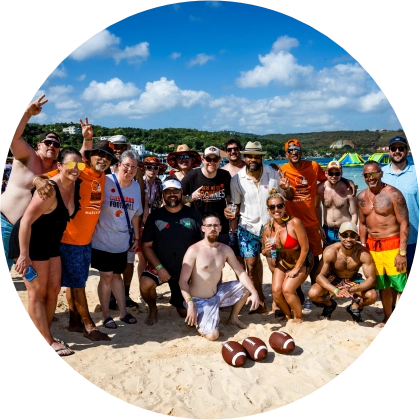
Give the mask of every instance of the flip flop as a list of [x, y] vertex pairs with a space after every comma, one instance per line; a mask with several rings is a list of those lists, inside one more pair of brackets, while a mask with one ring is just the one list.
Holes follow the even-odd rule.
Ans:
[[53, 337], [54, 341], [57, 343], [61, 344], [67, 348], [69, 348], [69, 345], [67, 343], [60, 339]]
[[[57, 354], [61, 357], [64, 357], [69, 356], [74, 354], [74, 351], [67, 347], [63, 347], [55, 350]], [[66, 354], [59, 354], [60, 351], [67, 351], [65, 350], [70, 350], [70, 353]]]
[[[131, 314], [127, 313], [123, 318], [120, 318], [121, 321], [127, 324], [133, 324], [137, 323], [137, 319], [133, 316]], [[130, 322], [133, 321], [134, 319], [134, 322]]]
[[116, 329], [117, 327], [117, 325], [111, 316], [104, 321], [103, 320], [103, 325], [105, 328], [112, 329]]

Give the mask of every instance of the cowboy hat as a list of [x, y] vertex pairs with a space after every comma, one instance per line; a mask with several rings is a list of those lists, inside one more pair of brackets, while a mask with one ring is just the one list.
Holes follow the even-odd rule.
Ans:
[[115, 165], [118, 161], [114, 154], [114, 145], [110, 142], [107, 140], [100, 140], [102, 141], [98, 141], [95, 145], [93, 145], [92, 149], [86, 150], [84, 151], [84, 155], [87, 160], [89, 160], [92, 153], [98, 150], [100, 150], [106, 152], [111, 158], [111, 165]]
[[167, 165], [163, 163], [162, 164], [158, 158], [153, 156], [154, 157], [149, 157], [145, 158], [143, 162], [142, 162], [144, 167], [148, 166], [149, 165], [155, 166], [159, 166], [159, 170], [158, 174], [160, 175], [164, 173], [167, 168]]
[[248, 142], [246, 145], [244, 150], [239, 153], [244, 154], [264, 155], [268, 152], [264, 151], [262, 151], [262, 146], [260, 142], [256, 141], [254, 142]]
[[191, 156], [192, 160], [192, 168], [195, 168], [201, 165], [202, 162], [199, 153], [196, 152], [191, 150], [186, 144], [182, 144], [178, 146], [176, 151], [168, 154], [167, 159], [168, 164], [173, 168], [177, 168], [178, 167], [177, 158], [180, 154], [181, 155], [187, 154]]

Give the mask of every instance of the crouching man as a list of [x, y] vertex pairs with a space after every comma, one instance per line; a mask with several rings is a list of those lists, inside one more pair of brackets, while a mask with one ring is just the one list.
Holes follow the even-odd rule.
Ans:
[[[219, 308], [233, 305], [228, 322], [241, 328], [248, 327], [238, 319], [238, 315], [244, 304], [251, 302], [251, 310], [257, 309], [261, 302], [257, 292], [251, 280], [237, 260], [231, 248], [217, 241], [221, 228], [221, 220], [217, 214], [209, 213], [204, 215], [202, 229], [204, 233], [204, 239], [191, 246], [187, 251], [184, 257], [179, 283], [182, 294], [185, 300], [184, 304], [187, 309], [186, 323], [191, 326], [195, 326], [200, 334], [207, 339], [213, 341], [219, 337]], [[226, 262], [230, 265], [240, 280], [231, 281], [222, 283], [222, 271]]]
[[[356, 225], [351, 222], [343, 222], [339, 229], [339, 242], [329, 246], [323, 251], [323, 256], [321, 262], [322, 266], [314, 284], [309, 291], [308, 295], [313, 302], [324, 304], [324, 309], [319, 319], [330, 319], [337, 306], [336, 301], [332, 298], [351, 298], [352, 302], [345, 309], [351, 316], [354, 321], [359, 323], [363, 321], [361, 314], [363, 307], [371, 305], [376, 302], [377, 296], [375, 289], [375, 266], [372, 258], [368, 250], [357, 242], [358, 236], [358, 231]], [[365, 278], [359, 273], [360, 266], [362, 267]]]

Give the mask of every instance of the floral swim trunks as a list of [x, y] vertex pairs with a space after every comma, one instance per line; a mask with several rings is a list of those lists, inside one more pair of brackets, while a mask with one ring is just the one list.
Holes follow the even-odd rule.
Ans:
[[261, 253], [262, 245], [262, 239], [261, 232], [259, 236], [253, 234], [242, 227], [238, 225], [238, 231], [237, 231], [239, 247], [240, 255], [244, 258], [253, 258]]

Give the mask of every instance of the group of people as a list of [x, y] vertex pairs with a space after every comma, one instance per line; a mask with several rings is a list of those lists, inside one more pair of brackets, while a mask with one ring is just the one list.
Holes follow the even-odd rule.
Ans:
[[[314, 306], [322, 308], [321, 319], [330, 319], [337, 306], [336, 298], [351, 298], [346, 310], [355, 322], [363, 322], [361, 310], [376, 301], [376, 290], [380, 291], [384, 312], [383, 326], [389, 318], [404, 287], [413, 261], [418, 228], [419, 203], [415, 169], [407, 162], [408, 147], [406, 139], [398, 136], [390, 141], [389, 154], [391, 163], [383, 168], [375, 162], [366, 162], [362, 172], [368, 187], [356, 197], [357, 186], [343, 177], [341, 164], [331, 161], [325, 170], [316, 162], [302, 159], [302, 146], [296, 138], [286, 142], [285, 151], [288, 162], [277, 169], [263, 163], [265, 152], [258, 141], [248, 142], [244, 148], [236, 137], [228, 139], [224, 146], [229, 163], [221, 168], [221, 150], [214, 146], [207, 147], [201, 155], [184, 144], [168, 155], [167, 162], [173, 169], [163, 181], [159, 178], [168, 167], [156, 157], [148, 157], [142, 162], [122, 134], [93, 144], [93, 131], [87, 119], [80, 120], [84, 142], [80, 151], [70, 147], [61, 148], [61, 137], [55, 132], [42, 133], [36, 151], [21, 136], [30, 118], [40, 113], [47, 100], [42, 96], [26, 109], [10, 146], [14, 160], [8, 187], [1, 200], [1, 230], [8, 266], [22, 275], [28, 292], [29, 315], [45, 339], [60, 356], [74, 354], [68, 345], [50, 332], [60, 288], [65, 286], [69, 312], [69, 331], [79, 332], [93, 341], [110, 340], [109, 336], [98, 329], [90, 316], [85, 289], [90, 267], [99, 270], [98, 297], [101, 305], [104, 329], [118, 328], [110, 312], [118, 307], [120, 320], [130, 325], [138, 321], [126, 308], [139, 305], [129, 296], [136, 254], [141, 297], [149, 308], [145, 323], [150, 326], [158, 321], [158, 287], [167, 282], [171, 291], [170, 303], [189, 326], [195, 326], [200, 334], [211, 341], [219, 337], [219, 307], [233, 306], [228, 322], [241, 328], [247, 328], [238, 316], [243, 306], [250, 303], [250, 313], [269, 313], [262, 287], [262, 254], [266, 257], [272, 276], [273, 312], [278, 316], [299, 324]], [[234, 271], [238, 280], [223, 283], [223, 268], [227, 262]], [[306, 299], [301, 287], [309, 274], [312, 283]]]

